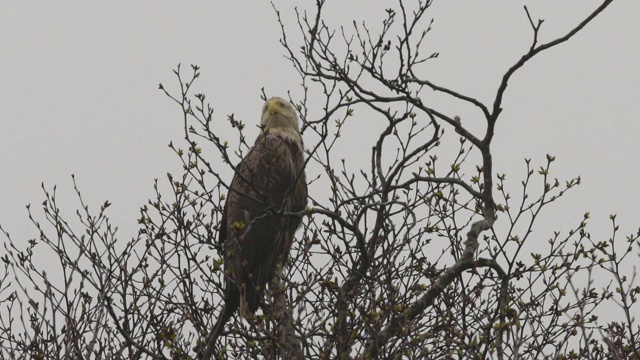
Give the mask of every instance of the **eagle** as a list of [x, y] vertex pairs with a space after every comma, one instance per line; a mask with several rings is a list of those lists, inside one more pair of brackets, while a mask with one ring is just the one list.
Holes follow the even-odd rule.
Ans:
[[230, 185], [219, 229], [219, 240], [224, 250], [224, 265], [225, 287], [224, 306], [208, 339], [203, 359], [209, 359], [213, 353], [215, 343], [226, 323], [239, 308], [241, 317], [246, 318], [254, 314], [260, 305], [265, 286], [285, 265], [295, 234], [301, 223], [301, 216], [291, 215], [305, 209], [307, 202], [307, 188], [304, 167], [304, 150], [295, 109], [289, 102], [279, 97], [271, 97], [263, 106], [260, 126], [261, 130], [253, 146], [235, 170], [235, 175]]

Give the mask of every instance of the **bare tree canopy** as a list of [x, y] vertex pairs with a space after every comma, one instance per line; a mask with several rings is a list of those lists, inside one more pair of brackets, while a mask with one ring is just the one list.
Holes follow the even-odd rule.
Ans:
[[[181, 110], [184, 133], [182, 145], [170, 144], [184, 170], [154, 184], [155, 197], [140, 209], [139, 232], [132, 240], [119, 239], [108, 217], [109, 201], [92, 212], [73, 181], [81, 206], [74, 219], [58, 206], [55, 189], [44, 187], [44, 219], [29, 215], [40, 236], [24, 246], [6, 232], [0, 286], [0, 358], [175, 359], [273, 359], [280, 358], [343, 359], [640, 359], [640, 331], [634, 317], [639, 286], [631, 266], [637, 261], [640, 231], [622, 238], [614, 214], [610, 239], [592, 239], [588, 229], [589, 212], [568, 229], [558, 229], [549, 236], [532, 235], [542, 214], [581, 183], [581, 178], [557, 179], [553, 174], [555, 157], [548, 154], [542, 162], [525, 158], [522, 174], [496, 174], [492, 148], [511, 81], [521, 68], [578, 35], [614, 1], [604, 1], [572, 28], [546, 42], [538, 35], [545, 24], [524, 7], [523, 20], [531, 26], [532, 39], [519, 59], [505, 70], [489, 102], [432, 81], [425, 70], [440, 54], [426, 45], [434, 25], [430, 12], [433, 1], [403, 1], [381, 10], [382, 23], [355, 22], [334, 27], [325, 17], [325, 1], [317, 0], [314, 11], [295, 11], [296, 19], [286, 19], [274, 5], [275, 18], [282, 31], [280, 45], [302, 84], [279, 101], [299, 119], [305, 159], [275, 175], [289, 179], [276, 200], [270, 199], [243, 221], [243, 206], [234, 209], [233, 219], [225, 218], [225, 205], [233, 197], [261, 200], [256, 187], [276, 186], [269, 176], [252, 176], [242, 159], [268, 167], [268, 155], [252, 160], [244, 129], [257, 123], [216, 116], [205, 95], [192, 90], [202, 71], [199, 66], [175, 68], [176, 84], [158, 86]], [[287, 264], [277, 275], [270, 266], [260, 279], [250, 309], [256, 315], [246, 319], [225, 312], [225, 281], [241, 275], [244, 258], [229, 256], [229, 232], [254, 222], [257, 218], [286, 223], [286, 247], [291, 247]], [[46, 251], [59, 261], [59, 282], [34, 262], [34, 251]], [[283, 206], [296, 179], [309, 188], [308, 207], [298, 200], [291, 206]], [[446, 110], [431, 93], [475, 110], [473, 119]], [[358, 153], [347, 153], [343, 144], [356, 141], [343, 134], [357, 129], [363, 146]], [[620, 322], [602, 316], [613, 308], [623, 315]], [[235, 139], [220, 136], [222, 129], [233, 129]], [[253, 179], [238, 188], [241, 177]], [[214, 328], [216, 341], [207, 343]], [[282, 251], [266, 256], [273, 261]], [[287, 243], [301, 222], [291, 244]]]

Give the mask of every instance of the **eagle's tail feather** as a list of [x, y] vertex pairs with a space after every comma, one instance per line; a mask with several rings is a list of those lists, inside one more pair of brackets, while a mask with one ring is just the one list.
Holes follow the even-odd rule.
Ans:
[[224, 306], [222, 310], [210, 335], [208, 336], [207, 341], [206, 348], [203, 354], [202, 360], [210, 360], [215, 350], [215, 346], [217, 339], [223, 331], [225, 326], [228, 321], [233, 315], [238, 308], [239, 304], [239, 301], [227, 301]]

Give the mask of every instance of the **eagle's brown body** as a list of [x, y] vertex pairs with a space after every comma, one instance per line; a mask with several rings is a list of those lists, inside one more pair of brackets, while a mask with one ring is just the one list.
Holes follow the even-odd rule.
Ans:
[[297, 212], [305, 209], [307, 196], [305, 177], [303, 170], [304, 162], [302, 144], [276, 131], [268, 131], [261, 134], [243, 162], [239, 165], [228, 196], [226, 207], [226, 230], [224, 241], [225, 253], [226, 301], [234, 300], [242, 293], [241, 300], [246, 301], [246, 307], [241, 305], [241, 313], [244, 317], [246, 311], [254, 313], [258, 308], [263, 290], [267, 283], [273, 276], [276, 270], [284, 265], [293, 241], [294, 234], [301, 222], [301, 217], [283, 216], [278, 214]]
[[243, 317], [254, 313], [260, 305], [266, 285], [286, 262], [297, 229], [300, 225], [301, 218], [289, 214], [304, 210], [307, 202], [307, 189], [304, 168], [304, 150], [295, 112], [291, 104], [280, 98], [270, 98], [264, 106], [261, 124], [262, 130], [251, 150], [238, 166], [229, 191], [220, 228], [220, 242], [224, 244], [225, 254], [225, 305], [210, 336], [204, 358], [210, 358], [216, 340], [228, 320], [239, 307]]

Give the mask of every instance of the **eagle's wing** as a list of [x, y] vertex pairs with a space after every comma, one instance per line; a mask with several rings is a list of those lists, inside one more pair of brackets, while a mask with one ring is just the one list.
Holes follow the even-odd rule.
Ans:
[[227, 212], [228, 198], [223, 209], [222, 217], [219, 224], [218, 233], [218, 245], [223, 249], [224, 249], [225, 243], [227, 236]]

